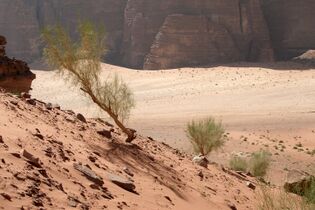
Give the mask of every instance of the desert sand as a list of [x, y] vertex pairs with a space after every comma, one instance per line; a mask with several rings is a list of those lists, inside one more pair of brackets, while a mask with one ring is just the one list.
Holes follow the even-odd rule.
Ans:
[[[125, 138], [117, 128], [103, 121], [92, 119], [84, 120], [71, 111], [63, 111], [33, 99], [20, 99], [14, 96], [0, 92], [0, 209], [72, 209], [149, 210], [160, 210], [164, 209], [185, 210], [198, 209], [202, 210], [255, 209], [257, 201], [256, 191], [246, 186], [248, 181], [258, 186], [257, 182], [254, 178], [224, 169], [218, 165], [210, 164], [207, 169], [191, 162], [192, 157], [157, 141], [139, 135], [131, 145], [124, 142]], [[99, 135], [98, 131], [103, 131], [104, 135]]]
[[[127, 81], [135, 95], [136, 107], [132, 112], [128, 124], [140, 133], [168, 143], [172, 146], [191, 153], [191, 148], [185, 134], [185, 126], [188, 121], [209, 116], [214, 116], [224, 124], [229, 137], [223, 149], [211, 155], [209, 159], [222, 164], [227, 164], [230, 155], [234, 153], [248, 155], [252, 152], [261, 149], [268, 149], [273, 155], [272, 169], [267, 177], [275, 184], [282, 184], [288, 170], [299, 169], [310, 171], [314, 169], [314, 158], [311, 154], [315, 147], [315, 69], [297, 67], [287, 63], [265, 65], [236, 64], [238, 65], [197, 68], [186, 68], [156, 71], [132, 70], [107, 64], [103, 65], [103, 77], [117, 73]], [[32, 95], [36, 98], [48, 102], [57, 103], [64, 107], [84, 114], [89, 117], [106, 117], [76, 89], [69, 88], [60, 77], [56, 76], [53, 71], [42, 71], [34, 70], [38, 78], [33, 83]], [[301, 142], [302, 147], [295, 147]]]

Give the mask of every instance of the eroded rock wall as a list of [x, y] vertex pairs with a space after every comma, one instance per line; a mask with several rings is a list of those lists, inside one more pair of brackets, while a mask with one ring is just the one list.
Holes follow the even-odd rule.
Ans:
[[8, 38], [7, 55], [17, 57], [30, 63], [41, 58], [42, 43], [40, 39], [40, 31], [47, 25], [58, 23], [63, 25], [76, 36], [75, 29], [79, 20], [91, 20], [104, 27], [107, 32], [108, 55], [105, 60], [111, 63], [139, 69], [143, 68], [154, 69], [201, 65], [239, 61], [252, 61], [267, 62], [272, 61], [275, 57], [279, 60], [295, 57], [310, 49], [315, 49], [315, 24], [313, 16], [315, 9], [315, 0], [309, 0], [180, 0], [95, 0], [91, 1], [79, 0], [1, 0], [0, 4], [0, 32]]
[[7, 37], [10, 44], [7, 48], [7, 53], [11, 56], [20, 58], [28, 62], [32, 62], [40, 58], [41, 56], [42, 43], [40, 39], [40, 32], [45, 26], [53, 24], [60, 23], [66, 27], [70, 31], [74, 32], [72, 36], [75, 36], [75, 31], [78, 21], [83, 20], [90, 20], [105, 28], [107, 33], [108, 53], [108, 59], [115, 61], [117, 60], [117, 55], [119, 52], [122, 35], [122, 30], [126, 0], [94, 0], [92, 1], [82, 0], [0, 0], [0, 32]]
[[314, 16], [315, 6], [315, 0], [263, 0], [263, 8], [270, 32], [273, 46], [275, 50], [276, 58], [279, 60], [283, 60], [290, 59], [294, 57], [298, 56], [311, 49], [315, 49], [315, 20]]
[[124, 37], [122, 51], [123, 64], [135, 68], [157, 69], [164, 68], [171, 68], [190, 65], [200, 65], [212, 63], [237, 61], [241, 60], [260, 61], [273, 61], [273, 51], [270, 42], [268, 29], [261, 9], [259, 0], [211, 0], [213, 1], [201, 0], [192, 1], [184, 0], [171, 1], [165, 0], [129, 0], [126, 7], [125, 16]]

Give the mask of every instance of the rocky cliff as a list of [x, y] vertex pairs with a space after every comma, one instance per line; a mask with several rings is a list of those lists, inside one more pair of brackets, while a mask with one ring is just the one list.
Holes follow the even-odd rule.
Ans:
[[83, 20], [90, 20], [101, 26], [106, 28], [107, 33], [108, 55], [108, 59], [115, 61], [115, 57], [119, 51], [122, 34], [123, 16], [126, 0], [95, 0], [91, 1], [81, 0], [26, 0], [2, 0], [0, 3], [0, 32], [7, 37], [10, 44], [7, 49], [8, 54], [22, 59], [30, 63], [40, 58], [41, 56], [42, 43], [40, 39], [40, 32], [45, 26], [60, 23], [70, 31], [75, 31], [78, 21]]
[[6, 56], [5, 46], [7, 43], [5, 37], [4, 37], [0, 35], [0, 87], [14, 92], [18, 91], [19, 92], [25, 91], [26, 92], [30, 90], [33, 79], [35, 79], [35, 74], [33, 74], [30, 70], [28, 66], [25, 62], [20, 60], [16, 60], [15, 58], [12, 59]]
[[58, 23], [62, 24], [75, 34], [75, 27], [79, 20], [91, 20], [106, 28], [107, 33], [108, 55], [106, 59], [111, 63], [137, 68], [155, 69], [180, 67], [239, 61], [272, 61], [276, 56], [276, 59], [289, 59], [315, 47], [315, 30], [312, 12], [315, 8], [315, 0], [219, 0], [171, 0], [96, 0], [90, 1], [76, 0], [1, 0], [0, 5], [0, 32], [9, 38], [10, 45], [7, 50], [8, 54], [32, 62], [39, 59], [41, 55], [42, 44], [40, 40], [40, 31], [47, 25]]
[[[148, 42], [141, 45], [137, 44], [130, 50], [126, 53], [126, 57], [130, 59], [128, 63], [135, 67], [141, 64], [142, 57], [144, 54], [144, 68], [149, 69], [172, 68], [183, 66], [190, 66], [203, 65], [211, 63], [223, 63], [243, 60], [250, 61], [273, 61], [273, 52], [269, 36], [269, 32], [258, 0], [243, 1], [233, 0], [219, 0], [213, 1], [199, 0], [194, 6], [190, 7], [191, 1], [178, 2], [174, 7], [168, 6], [165, 8], [171, 8], [168, 15], [160, 17], [162, 26], [151, 24], [156, 18], [151, 12], [143, 12], [148, 15], [144, 19], [144, 25], [147, 29], [144, 34], [144, 39], [153, 40], [152, 46], [148, 41], [149, 46], [144, 45]], [[152, 10], [157, 7], [162, 9], [165, 5], [161, 3], [155, 6], [151, 3], [147, 4], [152, 6]], [[136, 17], [144, 9], [149, 7], [140, 7]], [[149, 47], [149, 54], [145, 53]], [[137, 36], [132, 33], [130, 36]], [[184, 3], [184, 6], [180, 3]], [[128, 32], [123, 34], [129, 34]], [[139, 50], [138, 46], [141, 46]]]
[[264, 12], [268, 25], [271, 35], [272, 43], [275, 50], [276, 56], [278, 60], [283, 60], [290, 59], [297, 56], [302, 54], [306, 51], [310, 49], [315, 49], [315, 23], [314, 18], [315, 4], [315, 0], [263, 0], [263, 8]]

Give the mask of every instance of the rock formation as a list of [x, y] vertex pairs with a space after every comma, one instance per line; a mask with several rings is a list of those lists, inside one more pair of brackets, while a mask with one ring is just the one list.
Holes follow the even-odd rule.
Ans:
[[132, 0], [127, 3], [125, 15], [126, 16], [123, 47], [123, 64], [136, 68], [141, 68], [144, 62], [144, 69], [150, 69], [171, 68], [183, 66], [191, 66], [222, 62], [228, 62], [244, 60], [253, 61], [273, 61], [273, 52], [269, 38], [269, 32], [258, 0], [239, 1], [237, 0], [216, 0], [212, 1], [200, 0], [194, 1], [193, 5], [191, 1], [172, 1], [162, 0], [158, 1], [150, 0], [146, 1]]
[[[126, 0], [95, 0], [91, 1], [81, 0], [30, 0], [26, 1], [22, 0], [2, 0], [0, 3], [0, 30], [3, 35], [7, 37], [9, 43], [11, 43], [7, 50], [9, 55], [22, 59], [29, 63], [33, 62], [41, 58], [42, 44], [40, 37], [40, 31], [47, 25], [61, 24], [71, 32], [75, 31], [78, 21], [90, 20], [94, 22], [98, 25], [105, 28], [107, 33], [108, 59], [114, 62], [117, 60], [117, 55], [119, 52], [122, 34], [124, 11]], [[72, 36], [75, 37], [75, 32]]]
[[72, 32], [72, 36], [76, 37], [75, 28], [79, 20], [91, 20], [106, 28], [107, 36], [108, 54], [105, 58], [108, 62], [133, 68], [155, 69], [202, 65], [240, 61], [273, 61], [274, 57], [279, 60], [293, 58], [310, 49], [315, 48], [315, 28], [312, 13], [315, 8], [315, 1], [311, 0], [207, 0], [103, 0], [88, 1], [84, 0], [30, 0], [26, 1], [18, 0], [1, 0], [0, 6], [0, 31], [9, 39], [10, 45], [7, 50], [8, 54], [22, 59], [30, 63], [41, 58], [42, 44], [40, 40], [40, 32], [45, 26], [60, 23]]
[[11, 59], [6, 56], [5, 48], [6, 42], [6, 38], [0, 35], [0, 87], [4, 88], [10, 91], [16, 92], [16, 91], [20, 92], [24, 91], [26, 92], [30, 90], [31, 85], [32, 81], [35, 77], [35, 73], [34, 75], [30, 70], [28, 66], [25, 62], [20, 60], [16, 60], [15, 58]]
[[273, 46], [275, 50], [275, 55], [278, 60], [286, 60], [298, 56], [311, 49], [315, 49], [315, 24], [314, 20], [315, 2], [314, 0], [263, 0], [263, 8], [270, 32]]

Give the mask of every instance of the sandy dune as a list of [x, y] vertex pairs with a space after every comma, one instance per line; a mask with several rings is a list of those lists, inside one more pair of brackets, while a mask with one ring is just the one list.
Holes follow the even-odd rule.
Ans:
[[[251, 152], [264, 147], [273, 153], [274, 171], [270, 174], [270, 178], [278, 182], [283, 180], [285, 176], [285, 170], [292, 168], [300, 168], [309, 170], [313, 167], [312, 158], [309, 154], [315, 147], [315, 69], [301, 70], [290, 70], [290, 65], [277, 71], [271, 68], [253, 67], [242, 67], [238, 66], [230, 67], [221, 66], [210, 68], [188, 68], [160, 71], [141, 71], [131, 70], [104, 64], [104, 79], [108, 73], [118, 72], [129, 83], [135, 94], [137, 106], [131, 115], [129, 124], [141, 133], [167, 142], [171, 145], [184, 150], [190, 151], [189, 143], [186, 138], [184, 130], [187, 121], [212, 115], [223, 121], [230, 138], [222, 152], [214, 154], [210, 157], [218, 162], [225, 163], [232, 152]], [[89, 116], [102, 116], [95, 106], [90, 103], [75, 90], [68, 88], [60, 78], [54, 76], [54, 72], [34, 71], [37, 75], [37, 79], [33, 83], [32, 95], [37, 98], [55, 103], [59, 103], [62, 107], [71, 109]], [[300, 141], [304, 148], [293, 149]], [[282, 167], [277, 167], [280, 162]]]
[[[246, 182], [251, 182], [255, 186], [259, 186], [256, 179], [224, 169], [217, 165], [210, 165], [207, 169], [193, 163], [190, 156], [159, 142], [139, 135], [132, 144], [126, 144], [120, 130], [103, 121], [93, 119], [81, 120], [72, 112], [59, 110], [54, 108], [49, 109], [44, 103], [22, 99], [0, 92], [0, 209], [10, 210], [21, 209], [71, 209], [150, 210], [189, 210], [193, 209], [208, 210], [247, 209], [252, 210], [256, 209], [258, 199], [256, 195], [258, 189], [254, 190], [246, 186]], [[99, 135], [97, 131], [106, 130], [108, 135]]]

